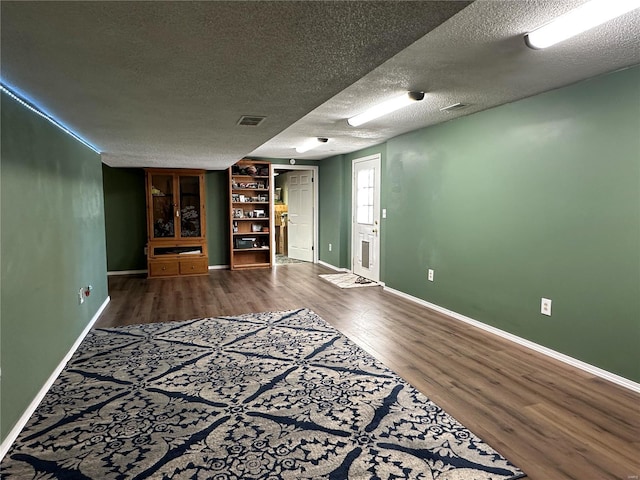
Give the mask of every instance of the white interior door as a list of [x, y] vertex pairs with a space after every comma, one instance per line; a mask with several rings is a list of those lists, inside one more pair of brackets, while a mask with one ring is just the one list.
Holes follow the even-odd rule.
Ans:
[[313, 227], [313, 203], [314, 198], [313, 183], [313, 171], [293, 171], [286, 174], [288, 178], [288, 257], [309, 262], [313, 262], [314, 257], [313, 246], [313, 240], [314, 236]]
[[353, 213], [352, 236], [352, 271], [356, 274], [374, 281], [378, 282], [380, 274], [380, 246], [379, 242], [380, 218], [380, 154], [359, 159], [355, 159], [352, 166], [353, 176]]

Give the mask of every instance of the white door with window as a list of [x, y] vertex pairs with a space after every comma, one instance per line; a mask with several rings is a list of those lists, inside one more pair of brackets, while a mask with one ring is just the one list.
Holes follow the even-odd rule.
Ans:
[[380, 274], [380, 245], [379, 241], [380, 235], [380, 154], [354, 160], [352, 165], [353, 177], [353, 185], [352, 189], [353, 201], [352, 248], [352, 272], [378, 283]]
[[314, 202], [313, 175], [313, 171], [293, 171], [286, 174], [288, 178], [288, 257], [295, 259], [311, 262], [314, 260], [313, 243], [314, 234], [313, 227], [313, 206]]

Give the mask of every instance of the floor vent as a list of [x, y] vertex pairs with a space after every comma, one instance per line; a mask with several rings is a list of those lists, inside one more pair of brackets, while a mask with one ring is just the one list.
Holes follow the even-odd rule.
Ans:
[[239, 121], [238, 120], [237, 125], [242, 126], [259, 126], [266, 117], [262, 116], [250, 116], [246, 115], [241, 117]]
[[456, 111], [467, 107], [470, 105], [458, 102], [448, 106], [440, 108], [441, 113], [442, 112], [447, 112]]

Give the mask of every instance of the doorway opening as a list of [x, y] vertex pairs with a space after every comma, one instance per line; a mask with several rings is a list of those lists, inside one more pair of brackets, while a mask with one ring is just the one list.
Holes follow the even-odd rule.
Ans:
[[274, 165], [274, 199], [273, 214], [275, 230], [273, 252], [274, 252], [273, 265], [307, 262], [317, 263], [318, 211], [318, 196], [317, 187], [318, 167], [303, 165]]

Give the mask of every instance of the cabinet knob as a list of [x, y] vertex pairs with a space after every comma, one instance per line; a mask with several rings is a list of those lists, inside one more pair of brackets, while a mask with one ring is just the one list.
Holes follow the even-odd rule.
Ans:
[[162, 270], [166, 270], [166, 266], [164, 266], [163, 265]]
[[195, 267], [193, 264], [191, 267], [192, 271]]

